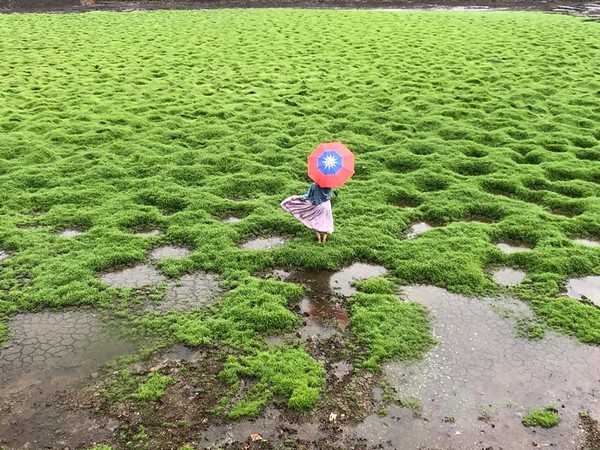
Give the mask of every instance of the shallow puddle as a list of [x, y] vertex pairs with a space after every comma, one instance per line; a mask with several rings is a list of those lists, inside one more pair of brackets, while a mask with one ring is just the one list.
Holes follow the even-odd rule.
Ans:
[[199, 272], [199, 273], [183, 275], [178, 281], [168, 281], [166, 294], [164, 299], [158, 303], [151, 303], [146, 306], [146, 311], [165, 312], [172, 310], [183, 312], [189, 311], [200, 307], [204, 307], [208, 306], [216, 301], [219, 286], [214, 277], [208, 273]]
[[145, 237], [151, 237], [156, 236], [160, 234], [160, 231], [155, 229], [153, 230], [144, 230], [138, 231], [134, 233], [136, 236]]
[[352, 286], [352, 282], [356, 281], [360, 281], [383, 276], [387, 273], [387, 270], [382, 266], [364, 263], [355, 263], [333, 274], [329, 282], [330, 289], [336, 293], [345, 296], [350, 296], [356, 294], [356, 289]]
[[191, 254], [191, 250], [182, 247], [170, 246], [165, 246], [154, 249], [150, 254], [150, 260], [157, 260], [171, 258], [183, 258], [188, 256]]
[[349, 321], [348, 311], [345, 303], [339, 301], [334, 294], [346, 296], [352, 296], [357, 290], [351, 286], [352, 281], [367, 279], [384, 275], [386, 271], [385, 267], [362, 263], [355, 263], [337, 272], [299, 269], [291, 272], [280, 270], [273, 271], [272, 276], [283, 281], [291, 282], [303, 285], [308, 291], [300, 303], [300, 311], [306, 318], [306, 325], [298, 331], [303, 339], [315, 337], [326, 339], [338, 334], [347, 328]]
[[271, 237], [269, 238], [257, 238], [244, 243], [239, 247], [245, 250], [268, 250], [273, 249], [282, 245], [286, 243], [285, 239], [278, 237]]
[[[384, 377], [396, 391], [400, 399], [416, 399], [422, 418], [414, 417], [410, 409], [390, 406], [388, 417], [370, 416], [355, 429], [348, 430], [349, 435], [366, 437], [370, 445], [381, 445], [385, 448], [416, 448], [420, 446], [446, 448], [530, 448], [533, 442], [562, 449], [577, 450], [582, 438], [579, 428], [579, 412], [588, 411], [594, 416], [600, 415], [600, 348], [581, 344], [567, 337], [549, 331], [543, 340], [533, 341], [515, 337], [515, 321], [497, 310], [511, 311], [508, 316], [531, 316], [525, 303], [514, 300], [473, 299], [453, 294], [437, 287], [415, 286], [405, 289], [405, 299], [423, 304], [431, 311], [434, 319], [434, 336], [439, 343], [422, 360], [412, 363], [391, 362], [384, 367]], [[559, 426], [551, 429], [525, 428], [519, 420], [531, 410], [554, 405], [559, 411]]]
[[113, 287], [120, 288], [140, 288], [156, 284], [167, 279], [158, 270], [151, 266], [144, 264], [139, 264], [134, 267], [123, 269], [119, 271], [105, 274], [100, 277], [101, 281]]
[[596, 305], [600, 307], [600, 276], [589, 276], [585, 277], [568, 280], [567, 288], [567, 294], [571, 297], [580, 300], [584, 299], [584, 297]]
[[[135, 351], [136, 345], [122, 340], [109, 330], [92, 311], [63, 311], [15, 315], [8, 323], [14, 335], [5, 348], [0, 349], [0, 397], [3, 401], [4, 412], [0, 416], [0, 442], [7, 444], [11, 448], [55, 448], [58, 442], [65, 442], [59, 448], [84, 446], [93, 438], [107, 438], [111, 433], [103, 428], [84, 412], [75, 412], [62, 409], [55, 399], [64, 390], [81, 384], [96, 377], [106, 362]], [[69, 421], [68, 432], [58, 435], [55, 430], [63, 430], [65, 420]]]
[[492, 274], [493, 279], [496, 283], [502, 286], [507, 287], [519, 285], [523, 281], [526, 276], [526, 273], [520, 270], [509, 268], [495, 270]]
[[8, 253], [4, 252], [5, 251], [0, 251], [0, 261], [7, 259], [9, 257]]
[[340, 361], [332, 365], [334, 376], [340, 381], [348, 374], [352, 371], [353, 367], [354, 366], [350, 363], [346, 361]]
[[222, 223], [229, 224], [240, 222], [242, 219], [238, 217], [232, 216], [225, 218], [222, 221]]
[[506, 253], [510, 254], [514, 253], [531, 251], [531, 248], [523, 245], [519, 245], [515, 243], [497, 243], [496, 246], [497, 247]]
[[71, 229], [67, 229], [60, 233], [59, 236], [65, 238], [70, 238], [83, 234], [84, 232], [80, 230]]
[[421, 222], [412, 225], [409, 230], [406, 234], [406, 239], [413, 239], [422, 234], [432, 229], [436, 227], [434, 227], [425, 222]]
[[574, 239], [573, 242], [574, 242], [581, 245], [589, 247], [596, 247], [600, 246], [600, 242], [598, 241], [581, 238], [579, 239]]
[[82, 376], [89, 376], [91, 370], [110, 360], [133, 351], [135, 347], [130, 343], [121, 341], [109, 333], [94, 313], [86, 311], [66, 311], [62, 312], [48, 312], [16, 315], [8, 324], [15, 337], [8, 342], [7, 348], [0, 349], [0, 376], [3, 382], [0, 388], [0, 394], [8, 394], [35, 384], [44, 383], [50, 379], [54, 382], [59, 379], [82, 379]]

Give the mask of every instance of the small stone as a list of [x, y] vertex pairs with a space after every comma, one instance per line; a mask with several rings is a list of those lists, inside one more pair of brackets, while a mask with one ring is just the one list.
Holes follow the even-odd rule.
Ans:
[[260, 434], [254, 433], [256, 434], [251, 434], [250, 437], [252, 441], [259, 441], [263, 440], [262, 436]]
[[337, 420], [337, 414], [332, 412], [331, 411], [329, 418], [329, 422], [335, 423]]
[[99, 375], [98, 372], [94, 372], [92, 373], [91, 373], [90, 377], [93, 379], [97, 379]]

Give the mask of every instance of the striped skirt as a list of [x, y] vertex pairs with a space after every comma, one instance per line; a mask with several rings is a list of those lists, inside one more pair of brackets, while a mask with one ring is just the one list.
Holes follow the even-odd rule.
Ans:
[[331, 234], [334, 230], [333, 217], [330, 200], [314, 206], [310, 201], [305, 201], [298, 199], [292, 199], [291, 197], [284, 200], [281, 204], [282, 208], [291, 214], [307, 227], [321, 233]]

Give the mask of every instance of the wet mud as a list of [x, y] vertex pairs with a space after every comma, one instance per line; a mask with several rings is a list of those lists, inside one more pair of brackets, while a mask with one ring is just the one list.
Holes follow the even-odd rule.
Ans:
[[50, 448], [81, 445], [95, 439], [105, 439], [111, 434], [87, 412], [63, 408], [58, 400], [59, 394], [69, 388], [80, 385], [91, 379], [95, 379], [106, 362], [135, 351], [135, 344], [121, 339], [91, 311], [74, 310], [70, 311], [21, 314], [14, 316], [8, 323], [13, 335], [4, 348], [0, 349], [0, 395], [2, 411], [0, 415], [0, 442], [11, 448]]

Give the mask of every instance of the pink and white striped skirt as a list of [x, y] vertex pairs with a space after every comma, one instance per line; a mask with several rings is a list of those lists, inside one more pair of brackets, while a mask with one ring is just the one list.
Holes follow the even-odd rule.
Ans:
[[281, 202], [281, 207], [291, 214], [307, 227], [321, 233], [331, 234], [334, 230], [333, 215], [332, 216], [331, 202], [327, 201], [317, 205], [313, 205], [310, 201], [305, 201], [298, 199], [293, 199], [290, 197]]

